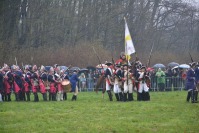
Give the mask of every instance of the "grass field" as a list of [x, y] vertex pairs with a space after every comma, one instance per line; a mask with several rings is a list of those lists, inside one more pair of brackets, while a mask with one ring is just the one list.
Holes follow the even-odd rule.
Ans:
[[[115, 96], [113, 102], [108, 101], [107, 93], [103, 100], [100, 92], [98, 95], [93, 92], [83, 92], [79, 93], [77, 101], [73, 101], [69, 100], [60, 102], [45, 102], [41, 101], [36, 103], [34, 102], [6, 102], [0, 103], [0, 133], [8, 132], [9, 133], [15, 132], [15, 133], [46, 132], [55, 132], [60, 133], [64, 132], [69, 133], [77, 132], [90, 133], [95, 133], [99, 132], [106, 133], [132, 133], [136, 132], [143, 133], [155, 132], [160, 133], [162, 132], [167, 133], [173, 132], [178, 133], [199, 133], [199, 103], [188, 103], [185, 101], [187, 92], [183, 91], [178, 91], [174, 92], [151, 92], [151, 101], [147, 102], [140, 102], [136, 101], [130, 102], [115, 102]], [[67, 96], [71, 99], [72, 93]], [[136, 99], [135, 95], [134, 93], [134, 98]], [[14, 99], [13, 95], [12, 99]]]

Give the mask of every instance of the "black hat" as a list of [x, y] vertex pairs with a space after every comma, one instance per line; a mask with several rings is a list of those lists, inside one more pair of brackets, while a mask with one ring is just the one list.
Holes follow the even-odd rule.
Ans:
[[113, 64], [110, 62], [106, 62], [105, 65], [110, 66]]
[[115, 64], [116, 67], [121, 67], [121, 64], [117, 63], [119, 64]]
[[193, 62], [188, 64], [192, 67], [196, 65], [196, 62]]
[[128, 66], [128, 64], [126, 63], [124, 64], [121, 65], [123, 66]]
[[139, 69], [147, 69], [145, 68], [147, 67], [143, 66]]

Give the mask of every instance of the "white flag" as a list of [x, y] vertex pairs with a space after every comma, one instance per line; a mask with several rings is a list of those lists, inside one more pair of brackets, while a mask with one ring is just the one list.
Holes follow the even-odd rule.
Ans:
[[126, 20], [125, 18], [125, 53], [127, 57], [131, 57], [129, 56], [133, 53], [135, 53], [135, 49], [133, 43], [129, 30]]

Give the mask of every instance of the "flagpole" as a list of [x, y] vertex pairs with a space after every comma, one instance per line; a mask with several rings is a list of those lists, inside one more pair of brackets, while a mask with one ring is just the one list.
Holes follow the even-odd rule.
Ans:
[[[127, 77], [127, 83], [126, 81], [127, 85], [128, 90], [129, 89], [128, 82], [128, 58], [129, 58], [127, 54], [127, 48], [126, 44], [127, 46], [126, 41], [126, 35], [125, 37], [125, 54], [127, 55], [125, 55], [127, 59], [127, 72], [126, 77], [127, 75], [126, 79]], [[124, 16], [125, 24], [125, 31], [126, 29], [126, 22], [127, 24], [126, 19]]]

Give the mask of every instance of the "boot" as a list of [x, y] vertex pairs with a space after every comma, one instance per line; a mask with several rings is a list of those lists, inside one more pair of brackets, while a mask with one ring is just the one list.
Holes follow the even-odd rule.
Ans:
[[132, 93], [128, 93], [128, 101], [132, 101], [133, 100]]
[[5, 101], [5, 97], [3, 93], [2, 95], [0, 92], [1, 96], [1, 101]]
[[38, 94], [36, 93], [34, 93], [34, 102], [38, 102], [39, 101]]
[[75, 96], [74, 94], [71, 100], [74, 101], [75, 100]]
[[119, 94], [117, 93], [115, 93], [116, 100], [119, 101]]
[[43, 101], [47, 101], [47, 94], [45, 93], [41, 94], [43, 95]]
[[8, 101], [11, 101], [11, 94], [9, 93], [8, 95], [7, 93]]
[[76, 94], [74, 100], [76, 101], [77, 100], [77, 96]]
[[16, 95], [16, 101], [20, 101], [20, 94], [18, 93], [16, 93], [15, 97]]
[[39, 100], [38, 93], [37, 95], [36, 93], [37, 99], [37, 103]]
[[25, 92], [22, 93], [23, 101], [27, 101], [26, 100]]
[[109, 98], [110, 101], [113, 101], [111, 91], [109, 91], [111, 90], [107, 91]]
[[195, 102], [198, 102], [198, 91], [195, 91]]
[[123, 95], [121, 91], [119, 94], [120, 101], [123, 101]]
[[7, 94], [4, 94], [4, 98], [3, 99], [4, 101], [8, 101], [7, 96]]
[[63, 94], [63, 100], [67, 100], [67, 95], [65, 91]]
[[19, 101], [23, 101], [22, 93], [21, 90], [18, 92], [18, 97]]
[[138, 101], [142, 101], [143, 99], [142, 93], [139, 93], [138, 91], [137, 95], [137, 99]]
[[190, 101], [191, 95], [191, 91], [188, 91], [187, 95], [187, 99], [186, 99], [188, 103]]
[[124, 93], [124, 102], [128, 101], [127, 100], [127, 93]]
[[53, 94], [52, 95], [52, 101], [56, 101], [56, 93], [55, 93]]
[[30, 101], [30, 92], [26, 92], [27, 101]]
[[191, 92], [191, 97], [192, 103], [195, 103], [195, 93], [193, 89]]
[[17, 94], [16, 92], [15, 95], [15, 101], [18, 101]]
[[49, 101], [53, 100], [52, 99], [52, 93], [49, 93]]
[[150, 101], [150, 97], [149, 92], [145, 92], [145, 101]]

